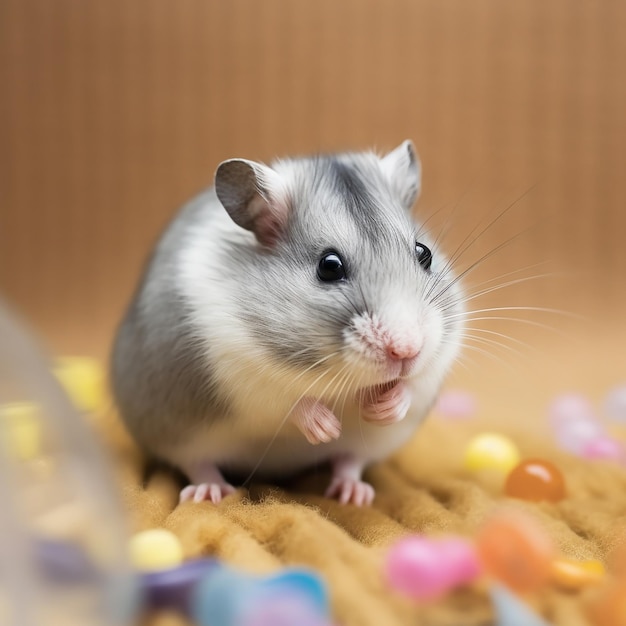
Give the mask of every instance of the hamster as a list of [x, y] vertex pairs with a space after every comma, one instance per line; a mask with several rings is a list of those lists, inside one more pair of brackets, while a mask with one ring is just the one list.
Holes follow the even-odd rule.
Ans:
[[320, 463], [330, 463], [332, 476], [325, 495], [356, 505], [369, 505], [375, 496], [373, 487], [361, 479], [365, 467], [392, 454], [412, 436], [433, 405], [441, 385], [459, 350], [463, 319], [462, 291], [449, 264], [411, 214], [421, 186], [421, 165], [409, 140], [384, 156], [363, 152], [277, 160], [269, 166], [244, 159], [224, 160], [216, 170], [214, 185], [183, 208], [160, 239], [115, 339], [111, 366], [113, 394], [128, 430], [145, 452], [182, 470], [191, 483], [180, 492], [180, 501], [219, 501], [234, 490], [221, 472], [281, 478]]

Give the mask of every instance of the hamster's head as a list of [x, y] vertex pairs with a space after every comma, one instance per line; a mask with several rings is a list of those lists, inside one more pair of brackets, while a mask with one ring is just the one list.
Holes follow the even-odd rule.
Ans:
[[412, 208], [420, 191], [420, 166], [411, 142], [407, 141], [382, 158], [373, 153], [354, 153], [277, 161], [271, 167], [239, 159], [223, 162], [216, 172], [216, 194], [237, 225], [254, 232], [252, 261], [241, 272], [240, 313], [255, 340], [276, 367], [318, 377], [332, 395], [419, 376], [439, 384], [458, 353], [463, 319], [462, 292], [449, 264], [425, 229], [412, 219]]

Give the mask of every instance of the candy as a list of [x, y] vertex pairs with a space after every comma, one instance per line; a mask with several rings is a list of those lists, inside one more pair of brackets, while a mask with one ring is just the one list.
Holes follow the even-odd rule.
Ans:
[[617, 387], [610, 391], [606, 398], [604, 406], [605, 406], [605, 410], [608, 416], [614, 419], [622, 422], [626, 422], [626, 385]]
[[466, 448], [465, 453], [464, 464], [467, 470], [476, 471], [488, 469], [495, 470], [506, 473], [519, 462], [519, 453], [514, 443], [508, 438], [499, 434], [489, 433], [485, 433], [472, 438]]
[[522, 462], [513, 469], [508, 476], [504, 488], [506, 495], [512, 497], [535, 502], [546, 500], [552, 502], [557, 502], [565, 498], [565, 482], [559, 469], [550, 462], [539, 459], [529, 459]]
[[601, 562], [596, 560], [584, 561], [578, 561], [561, 558], [553, 561], [551, 567], [551, 577], [553, 582], [558, 586], [564, 589], [571, 590], [576, 590], [601, 583], [606, 576], [606, 572], [604, 566]]
[[37, 538], [33, 545], [40, 573], [46, 578], [52, 581], [56, 584], [61, 583], [84, 583], [98, 581], [98, 572], [94, 564], [80, 546], [74, 542]]
[[438, 598], [455, 586], [468, 583], [477, 577], [481, 569], [475, 548], [468, 542], [459, 538], [433, 540], [417, 536], [412, 536], [399, 541], [388, 553], [386, 567], [386, 576], [390, 585], [400, 592], [416, 600], [426, 600]]
[[157, 571], [175, 567], [181, 564], [183, 560], [183, 548], [177, 536], [165, 529], [152, 529], [140, 532], [131, 537], [129, 544], [131, 562], [136, 569], [142, 572]]
[[192, 615], [199, 626], [261, 626], [273, 622], [257, 622], [260, 613], [261, 618], [272, 616], [276, 621], [276, 626], [286, 624], [302, 624], [308, 626], [325, 626], [329, 613], [329, 605], [326, 587], [318, 577], [308, 571], [292, 569], [284, 571], [278, 575], [264, 578], [247, 575], [225, 567], [221, 567], [200, 581], [192, 593]]
[[463, 539], [457, 538], [449, 538], [438, 541], [439, 547], [440, 561], [442, 565], [448, 568], [450, 575], [450, 582], [456, 585], [461, 585], [469, 583], [476, 579], [480, 575], [482, 568], [475, 546], [471, 543]]
[[524, 592], [539, 590], [549, 579], [553, 554], [553, 549], [549, 540], [542, 530], [531, 519], [519, 514], [501, 512], [490, 519], [479, 531], [476, 538], [478, 554], [487, 573], [515, 591]]
[[589, 459], [596, 459], [620, 461], [624, 460], [625, 454], [624, 446], [619, 442], [607, 436], [600, 436], [587, 441], [584, 445], [582, 451], [582, 457]]
[[584, 418], [561, 422], [555, 425], [555, 434], [558, 445], [563, 449], [573, 454], [582, 455], [584, 449], [588, 442], [595, 439], [604, 437], [606, 435], [605, 431], [597, 421]]
[[198, 559], [186, 562], [177, 567], [164, 570], [144, 573], [140, 579], [142, 595], [147, 606], [153, 609], [177, 609], [188, 614], [191, 609], [191, 599], [193, 591], [198, 582], [221, 566], [214, 559]]
[[459, 390], [449, 390], [444, 392], [440, 395], [435, 408], [436, 412], [445, 417], [462, 419], [472, 417], [476, 412], [476, 399], [472, 394]]
[[496, 616], [496, 621], [495, 626], [548, 626], [546, 622], [534, 613], [523, 603], [505, 588], [500, 585], [492, 585], [489, 590], [489, 594], [493, 604]]
[[5, 434], [7, 441], [7, 452], [20, 460], [31, 460], [40, 454], [42, 446], [42, 440], [40, 408], [37, 404], [28, 402], [20, 402], [0, 406], [0, 431]]
[[595, 415], [593, 407], [588, 399], [580, 394], [569, 393], [556, 396], [548, 409], [548, 414], [552, 422], [585, 419], [594, 419]]
[[588, 616], [594, 626], [624, 626], [626, 623], [626, 582], [619, 581], [604, 589], [602, 593], [595, 597], [593, 602], [588, 607]]
[[61, 357], [56, 360], [53, 370], [55, 375], [76, 407], [83, 411], [94, 411], [104, 406], [106, 402], [105, 379], [104, 370], [97, 360], [85, 357]]

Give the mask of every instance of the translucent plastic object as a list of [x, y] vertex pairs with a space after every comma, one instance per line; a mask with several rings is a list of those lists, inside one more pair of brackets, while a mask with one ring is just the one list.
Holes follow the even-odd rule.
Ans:
[[107, 460], [94, 435], [67, 398], [26, 331], [0, 299], [0, 624], [10, 626], [119, 626], [130, 623], [136, 603], [135, 581], [127, 562], [127, 534], [122, 510]]

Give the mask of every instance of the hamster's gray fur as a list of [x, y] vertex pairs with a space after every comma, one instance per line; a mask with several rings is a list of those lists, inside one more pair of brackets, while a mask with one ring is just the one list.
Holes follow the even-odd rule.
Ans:
[[[411, 210], [420, 188], [420, 166], [411, 143], [407, 141], [383, 158], [368, 152], [279, 160], [268, 166], [238, 158], [221, 163], [215, 175], [215, 187], [198, 196], [177, 215], [158, 243], [116, 338], [112, 362], [112, 381], [115, 398], [130, 433], [147, 452], [180, 468], [193, 483], [181, 493], [181, 499], [218, 501], [233, 490], [219, 470], [281, 475], [329, 460], [334, 471], [328, 494], [346, 502], [369, 504], [374, 490], [360, 479], [365, 466], [393, 452], [410, 437], [433, 404], [442, 381], [458, 352], [463, 317], [461, 291], [439, 249], [433, 251], [432, 267], [428, 267], [429, 237], [412, 221]], [[321, 258], [332, 273], [331, 280], [320, 279]]]

